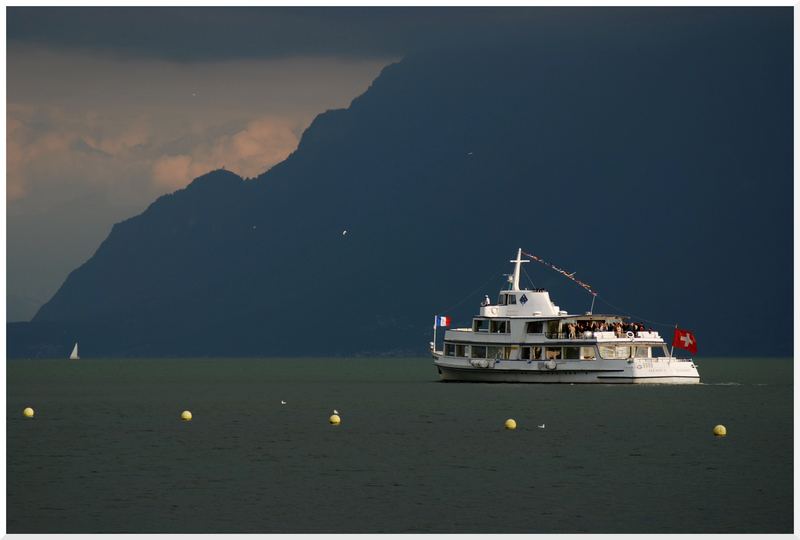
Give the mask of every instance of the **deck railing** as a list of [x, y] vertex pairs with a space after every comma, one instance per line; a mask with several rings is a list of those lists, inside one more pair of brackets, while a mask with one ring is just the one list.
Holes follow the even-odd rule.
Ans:
[[569, 332], [549, 332], [544, 334], [547, 339], [577, 339], [575, 340], [592, 339], [595, 335], [591, 332], [580, 333], [576, 332], [575, 337], [571, 338]]
[[[576, 332], [574, 337], [570, 337], [569, 332], [548, 332], [544, 334], [547, 339], [574, 340], [585, 340], [597, 338], [608, 338], [615, 337], [619, 339], [630, 339], [626, 332], [619, 335], [614, 334], [613, 331], [585, 331], [583, 332]], [[651, 339], [659, 338], [658, 332], [651, 332], [646, 331], [642, 332], [634, 332], [634, 338]]]

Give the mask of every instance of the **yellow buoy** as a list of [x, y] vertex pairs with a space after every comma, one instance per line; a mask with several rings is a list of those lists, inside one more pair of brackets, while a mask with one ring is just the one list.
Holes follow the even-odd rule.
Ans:
[[30, 407], [26, 407], [23, 411], [23, 415], [27, 418], [33, 418], [35, 413], [34, 414], [34, 410]]
[[191, 421], [192, 419], [192, 414], [189, 410], [184, 410], [181, 414], [181, 419], [185, 421]]
[[713, 428], [713, 432], [715, 436], [721, 437], [726, 436], [727, 432], [726, 427], [723, 425], [717, 425]]
[[330, 424], [334, 425], [338, 425], [341, 423], [341, 419], [339, 415], [337, 414], [332, 414], [329, 418], [329, 420]]
[[513, 419], [507, 419], [505, 422], [504, 427], [509, 430], [513, 430], [517, 428], [517, 424], [515, 420]]

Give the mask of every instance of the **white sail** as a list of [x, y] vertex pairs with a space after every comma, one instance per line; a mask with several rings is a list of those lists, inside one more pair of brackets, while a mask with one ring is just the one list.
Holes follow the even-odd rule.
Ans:
[[73, 360], [79, 359], [78, 350], [78, 343], [76, 342], [69, 358]]

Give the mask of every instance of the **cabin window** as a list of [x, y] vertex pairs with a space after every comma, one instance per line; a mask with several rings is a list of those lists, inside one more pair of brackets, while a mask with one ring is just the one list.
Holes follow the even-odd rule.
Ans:
[[455, 345], [451, 343], [445, 343], [444, 350], [445, 348], [445, 355], [448, 356], [454, 356], [455, 354]]
[[510, 333], [510, 321], [504, 320], [491, 320], [490, 323], [490, 333]]
[[457, 344], [455, 347], [455, 356], [460, 357], [465, 357], [466, 355], [466, 349], [465, 345], [461, 345]]
[[502, 293], [499, 297], [498, 305], [514, 305], [517, 303], [516, 299], [516, 295], [508, 293]]
[[633, 348], [634, 352], [633, 357], [638, 358], [659, 358], [668, 356], [668, 352], [665, 345], [638, 345]]
[[486, 358], [486, 347], [484, 346], [473, 346], [475, 345], [471, 346], [471, 353], [472, 358]]
[[526, 333], [530, 333], [539, 334], [543, 333], [543, 329], [544, 323], [539, 321], [540, 322], [528, 322], [526, 325]]
[[670, 355], [669, 354], [665, 345], [653, 345], [651, 352], [651, 357], [656, 358], [666, 357]]
[[586, 360], [595, 360], [596, 358], [595, 351], [595, 347], [581, 347], [581, 359]]
[[626, 359], [631, 357], [631, 346], [616, 346], [615, 357], [618, 359]]
[[564, 347], [564, 358], [566, 359], [575, 360], [580, 359], [580, 347]]
[[608, 359], [630, 359], [632, 347], [628, 346], [612, 345], [600, 345], [599, 348], [601, 358]]
[[507, 360], [512, 359], [513, 356], [515, 356], [514, 352], [519, 348], [515, 346], [508, 346], [503, 348], [503, 359]]
[[615, 359], [615, 345], [599, 345], [599, 349], [600, 357], [604, 359]]
[[489, 346], [487, 349], [487, 358], [493, 358], [495, 359], [503, 357], [503, 347]]
[[530, 347], [523, 347], [521, 350], [521, 360], [537, 360], [541, 359], [542, 347], [536, 346]]
[[553, 336], [555, 338], [559, 331], [559, 321], [555, 320], [552, 321], [548, 321], [547, 324], [547, 332], [548, 334]]
[[562, 358], [562, 351], [561, 347], [546, 347], [545, 350], [546, 360], [556, 360]]
[[473, 324], [473, 332], [488, 332], [488, 320], [482, 319], [474, 319]]

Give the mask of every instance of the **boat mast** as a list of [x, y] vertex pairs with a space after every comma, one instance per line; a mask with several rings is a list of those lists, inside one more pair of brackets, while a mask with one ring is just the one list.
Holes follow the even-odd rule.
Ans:
[[516, 264], [515, 265], [513, 276], [512, 286], [511, 290], [515, 291], [519, 291], [519, 281], [520, 267], [521, 263], [526, 263], [531, 261], [521, 259], [521, 247], [518, 250], [517, 258], [514, 260], [508, 261]]

